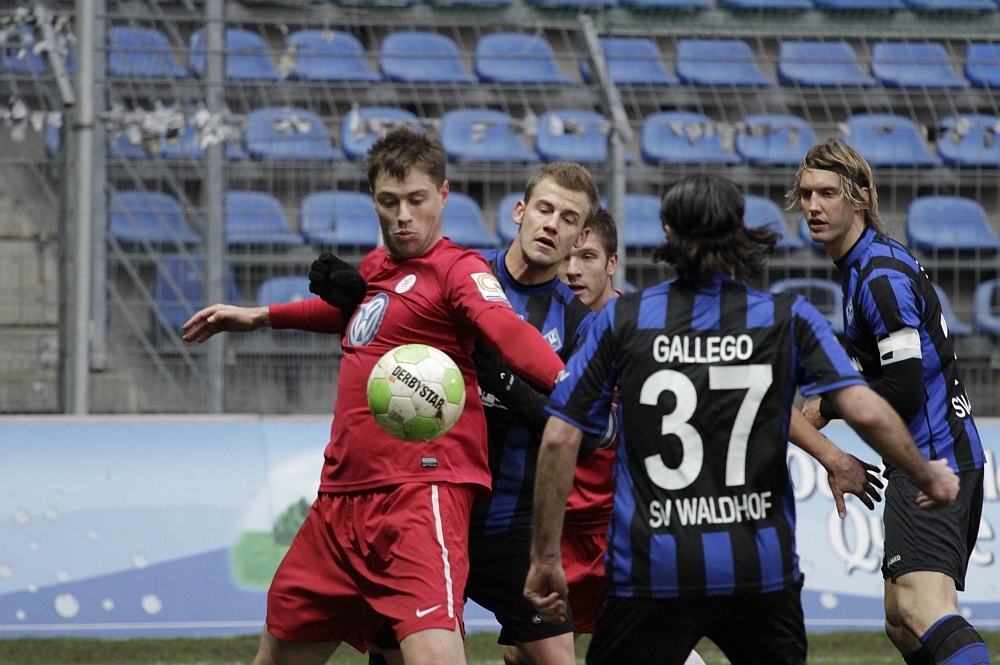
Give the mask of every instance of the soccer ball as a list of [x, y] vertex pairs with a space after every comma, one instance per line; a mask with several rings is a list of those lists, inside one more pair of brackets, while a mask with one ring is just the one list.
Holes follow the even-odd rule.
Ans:
[[367, 384], [367, 396], [370, 410], [379, 426], [391, 436], [406, 441], [430, 441], [447, 432], [456, 422], [464, 409], [466, 393], [464, 379], [455, 362], [444, 352], [425, 344], [408, 344], [396, 348], [383, 355], [371, 372]]

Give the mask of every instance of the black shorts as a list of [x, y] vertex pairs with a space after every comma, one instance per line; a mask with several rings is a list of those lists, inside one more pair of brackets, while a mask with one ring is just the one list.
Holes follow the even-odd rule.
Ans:
[[977, 541], [983, 504], [983, 484], [984, 470], [980, 469], [959, 473], [960, 491], [955, 503], [941, 510], [929, 511], [920, 509], [915, 502], [919, 489], [905, 474], [897, 471], [892, 474], [885, 492], [884, 526], [885, 542], [882, 570], [883, 577], [894, 581], [903, 574], [918, 571], [930, 571], [943, 573], [954, 579], [957, 590], [963, 591], [969, 559]]
[[682, 665], [701, 637], [708, 637], [720, 648], [733, 665], [802, 665], [806, 664], [807, 642], [800, 596], [802, 581], [792, 587], [772, 593], [666, 599], [646, 599], [609, 597], [598, 620], [586, 659], [587, 665]]
[[530, 564], [530, 551], [532, 535], [530, 531], [516, 531], [486, 536], [474, 528], [470, 531], [469, 546], [470, 571], [466, 587], [466, 596], [495, 614], [502, 627], [498, 643], [506, 645], [529, 642], [573, 632], [573, 623], [571, 614], [563, 624], [544, 623], [532, 604], [523, 597], [523, 590]]

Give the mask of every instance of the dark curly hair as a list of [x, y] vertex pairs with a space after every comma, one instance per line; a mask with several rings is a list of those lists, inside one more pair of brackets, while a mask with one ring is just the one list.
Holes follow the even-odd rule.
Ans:
[[670, 185], [663, 197], [660, 214], [661, 223], [672, 231], [670, 241], [659, 247], [653, 253], [653, 261], [662, 260], [673, 265], [680, 281], [695, 282], [710, 281], [714, 273], [720, 272], [739, 280], [745, 280], [759, 272], [778, 239], [778, 234], [765, 228], [747, 229], [744, 224], [745, 200], [737, 186], [726, 178], [709, 174], [695, 174], [681, 179]]

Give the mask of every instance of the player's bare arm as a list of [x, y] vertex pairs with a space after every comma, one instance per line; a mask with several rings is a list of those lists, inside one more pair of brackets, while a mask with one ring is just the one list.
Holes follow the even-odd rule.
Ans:
[[804, 402], [801, 413], [813, 428], [820, 430], [828, 424], [828, 420], [821, 415], [820, 410], [821, 396], [815, 396], [809, 398]]
[[947, 506], [956, 499], [959, 489], [959, 478], [947, 465], [945, 460], [927, 461], [920, 452], [900, 417], [887, 402], [871, 389], [859, 384], [834, 391], [828, 394], [837, 410], [859, 435], [888, 462], [908, 475], [919, 488], [924, 496], [918, 498], [918, 504], [925, 509], [935, 509]]
[[846, 507], [844, 495], [848, 493], [856, 496], [870, 509], [874, 509], [874, 501], [882, 501], [878, 489], [884, 486], [878, 475], [879, 468], [844, 452], [808, 422], [801, 412], [792, 407], [788, 435], [790, 441], [818, 460], [827, 472], [830, 486], [841, 520], [846, 516]]
[[550, 417], [542, 437], [537, 466], [534, 496], [534, 527], [531, 555], [532, 561], [524, 591], [525, 597], [537, 607], [543, 619], [552, 622], [565, 622], [568, 591], [561, 559], [561, 532], [567, 498], [571, 490], [582, 430], [559, 418]]
[[269, 308], [265, 306], [261, 307], [242, 307], [225, 304], [215, 304], [201, 310], [192, 316], [181, 328], [186, 332], [183, 336], [184, 341], [202, 343], [216, 334], [222, 332], [248, 332], [271, 326]]

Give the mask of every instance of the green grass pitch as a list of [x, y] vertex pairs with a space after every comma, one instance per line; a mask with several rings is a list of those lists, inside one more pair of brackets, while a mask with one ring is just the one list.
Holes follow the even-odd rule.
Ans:
[[[232, 638], [101, 640], [59, 638], [0, 640], [0, 665], [231, 665], [252, 663], [258, 642], [258, 636]], [[885, 636], [877, 632], [844, 632], [809, 635], [809, 662], [814, 664], [867, 665], [903, 662]], [[465, 647], [469, 665], [502, 665], [502, 648], [496, 644], [496, 634], [477, 633], [469, 636]], [[368, 659], [345, 645], [330, 660], [331, 665], [367, 665]], [[721, 665], [729, 662], [710, 642], [703, 641], [697, 649], [709, 665]], [[1000, 632], [984, 633], [994, 663], [1000, 661]], [[588, 640], [582, 637], [577, 644], [578, 662], [582, 663]]]

